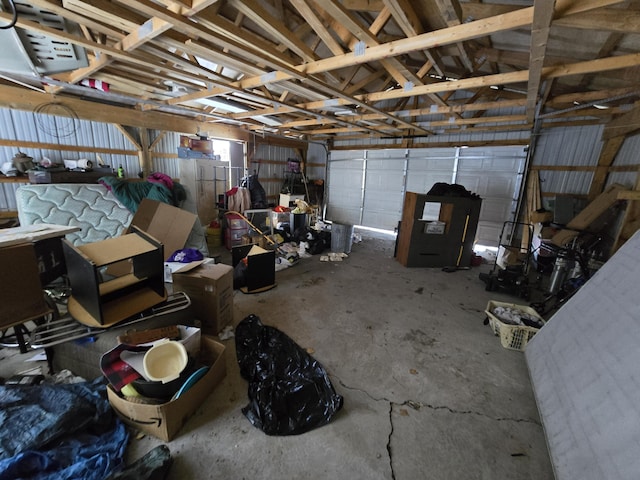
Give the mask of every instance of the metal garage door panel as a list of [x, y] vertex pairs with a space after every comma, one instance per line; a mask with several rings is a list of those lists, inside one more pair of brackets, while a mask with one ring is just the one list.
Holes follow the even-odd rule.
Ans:
[[456, 183], [463, 185], [468, 190], [479, 195], [484, 198], [490, 198], [503, 199], [509, 204], [517, 194], [520, 183], [520, 177], [516, 174], [511, 174], [488, 172], [480, 172], [473, 174], [458, 174]]
[[476, 244], [486, 246], [497, 247], [499, 242], [500, 234], [502, 230], [503, 223], [494, 223], [490, 222], [480, 221], [478, 224], [476, 235]]
[[362, 199], [363, 192], [362, 190], [363, 180], [364, 158], [359, 158], [353, 159], [356, 152], [352, 152], [352, 159], [344, 160], [335, 160], [333, 154], [328, 169], [328, 183], [330, 187], [328, 198], [327, 213], [327, 219], [334, 221], [349, 224], [360, 224]]
[[[503, 222], [513, 218], [526, 155], [522, 147], [488, 147], [484, 148], [456, 149], [452, 148], [406, 150], [402, 149], [364, 151], [360, 150], [332, 152], [328, 170], [329, 200], [326, 217], [331, 220], [393, 230], [401, 217], [404, 191], [427, 193], [436, 182], [457, 183], [484, 198], [477, 234], [477, 242], [484, 245], [497, 245]], [[366, 178], [362, 177], [366, 166]], [[406, 177], [404, 170], [406, 160]]]
[[442, 182], [451, 184], [455, 162], [454, 157], [444, 158], [429, 158], [416, 156], [414, 151], [411, 151], [409, 155], [407, 174], [407, 191], [422, 193], [427, 193], [435, 183]]
[[369, 227], [393, 230], [397, 225], [398, 221], [402, 214], [402, 209], [404, 194], [403, 188], [405, 159], [404, 151], [395, 152], [403, 156], [394, 158], [389, 155], [383, 159], [367, 159], [367, 166], [362, 224]]
[[406, 156], [407, 150], [405, 149], [385, 149], [381, 150], [371, 150], [367, 151], [367, 160], [378, 159], [400, 159], [404, 160]]
[[526, 155], [522, 147], [497, 147], [495, 148], [477, 148], [463, 149], [460, 153], [458, 168], [457, 182], [469, 190], [481, 196], [483, 201], [476, 238], [478, 244], [489, 246], [497, 246], [504, 221], [513, 220], [517, 206], [517, 202]]
[[435, 159], [440, 158], [447, 159], [454, 158], [456, 154], [456, 148], [419, 148], [415, 149], [410, 149], [410, 158], [428, 158]]

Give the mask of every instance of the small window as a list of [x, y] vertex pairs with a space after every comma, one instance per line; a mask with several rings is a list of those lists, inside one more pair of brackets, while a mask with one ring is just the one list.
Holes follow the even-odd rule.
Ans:
[[220, 160], [224, 162], [230, 162], [230, 142], [226, 140], [212, 139], [213, 151], [215, 155], [220, 155]]

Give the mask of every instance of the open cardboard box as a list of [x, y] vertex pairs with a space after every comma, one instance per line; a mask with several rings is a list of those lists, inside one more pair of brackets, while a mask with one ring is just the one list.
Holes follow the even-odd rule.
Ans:
[[109, 384], [107, 388], [107, 394], [110, 404], [119, 417], [127, 424], [145, 433], [150, 434], [166, 442], [172, 440], [188, 420], [214, 389], [223, 379], [226, 374], [225, 346], [208, 336], [202, 336], [201, 353], [200, 361], [210, 367], [208, 372], [181, 396], [174, 400], [158, 405], [143, 404], [131, 402], [118, 395]]
[[181, 291], [187, 294], [191, 300], [192, 309], [196, 318], [201, 321], [201, 328], [204, 333], [216, 335], [227, 325], [231, 324], [233, 320], [233, 269], [229, 265], [195, 262], [191, 262], [172, 274], [174, 291]]
[[[163, 244], [164, 260], [168, 259], [177, 250], [183, 249], [197, 219], [197, 215], [168, 204], [143, 197], [128, 228], [123, 234], [127, 234], [136, 229], [143, 231]], [[129, 262], [125, 261], [120, 263], [110, 265], [107, 271], [110, 275], [120, 276], [126, 273], [130, 268]]]
[[145, 232], [151, 236], [157, 239], [163, 244], [164, 250], [165, 260], [169, 258], [175, 251], [183, 248], [198, 217], [194, 214], [187, 211], [168, 204], [146, 198], [144, 198], [140, 203], [129, 228], [135, 227]]

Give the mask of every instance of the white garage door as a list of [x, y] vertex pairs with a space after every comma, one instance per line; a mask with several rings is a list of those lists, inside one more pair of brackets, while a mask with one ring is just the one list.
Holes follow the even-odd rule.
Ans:
[[436, 182], [456, 183], [481, 196], [483, 200], [476, 240], [479, 244], [496, 246], [503, 223], [514, 218], [526, 157], [524, 147], [492, 147], [482, 148], [407, 149], [335, 151], [331, 152], [328, 167], [328, 191], [327, 218], [333, 221], [388, 230], [393, 230], [401, 219], [404, 194], [407, 191], [427, 193]]

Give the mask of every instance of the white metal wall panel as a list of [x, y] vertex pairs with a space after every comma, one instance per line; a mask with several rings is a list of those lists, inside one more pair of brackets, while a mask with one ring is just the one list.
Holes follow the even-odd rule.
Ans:
[[397, 226], [398, 220], [401, 216], [404, 197], [404, 167], [406, 159], [405, 150], [384, 151], [384, 155], [379, 154], [377, 159], [367, 158], [362, 220], [362, 224], [371, 227], [388, 230], [392, 230]]
[[523, 147], [496, 147], [492, 148], [472, 148], [460, 150], [457, 170], [456, 183], [463, 185], [466, 189], [479, 195], [483, 199], [476, 239], [477, 243], [490, 246], [496, 246], [499, 241], [500, 232], [505, 221], [514, 219], [526, 158], [526, 154]]
[[309, 143], [307, 151], [307, 158], [306, 173], [309, 180], [312, 181], [318, 179], [325, 179], [327, 162], [327, 155], [328, 151], [324, 145], [316, 143]]
[[640, 150], [640, 133], [626, 138], [624, 142], [616, 156], [614, 164], [618, 166], [621, 165], [637, 165], [640, 161], [638, 154]]
[[[364, 158], [341, 159], [335, 160], [332, 153], [329, 165], [327, 182], [329, 187], [327, 210], [327, 218], [338, 223], [357, 225], [362, 224], [363, 177], [364, 173]], [[345, 153], [344, 157], [350, 156]]]
[[[640, 134], [626, 138], [615, 159], [614, 164], [616, 166], [635, 166], [640, 164], [640, 160], [638, 153], [640, 150]], [[624, 185], [629, 188], [633, 188], [638, 183], [638, 168], [634, 167], [632, 171], [624, 172], [614, 172], [609, 175], [607, 179], [607, 185], [614, 183], [618, 183]]]
[[[538, 166], [548, 165], [557, 166], [593, 166], [597, 165], [602, 146], [602, 126], [584, 126], [580, 127], [567, 127], [545, 130], [541, 134], [537, 141], [531, 165]], [[594, 172], [578, 171], [546, 170], [542, 169], [538, 172], [540, 176], [540, 185], [542, 193], [564, 193], [584, 195], [588, 193]]]

